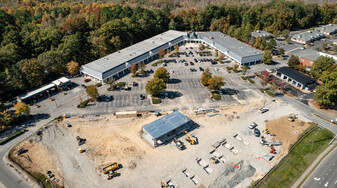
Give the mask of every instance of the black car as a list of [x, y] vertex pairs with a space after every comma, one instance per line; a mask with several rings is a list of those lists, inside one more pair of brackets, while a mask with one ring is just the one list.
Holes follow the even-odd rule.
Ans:
[[105, 101], [106, 97], [105, 95], [100, 95], [102, 96], [98, 96], [97, 101], [100, 102]]
[[140, 100], [144, 100], [145, 99], [145, 95], [140, 94]]
[[87, 85], [82, 84], [81, 85], [85, 90], [86, 86]]
[[113, 96], [112, 95], [108, 95], [106, 98], [107, 103], [108, 102], [113, 100]]
[[256, 127], [254, 130], [254, 134], [256, 137], [260, 137], [260, 132]]
[[199, 67], [199, 70], [203, 72], [205, 70], [201, 67]]
[[183, 64], [186, 66], [188, 66], [188, 63]]

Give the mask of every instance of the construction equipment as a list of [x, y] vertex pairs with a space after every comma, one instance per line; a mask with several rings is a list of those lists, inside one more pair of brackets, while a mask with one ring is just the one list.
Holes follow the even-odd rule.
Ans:
[[272, 145], [271, 147], [270, 150], [271, 148], [270, 153], [272, 154], [276, 154], [276, 151], [274, 147]]
[[211, 160], [213, 164], [215, 164], [219, 163], [219, 160], [217, 158], [213, 157], [211, 157], [210, 160]]
[[187, 134], [188, 138], [187, 136], [186, 141], [187, 141], [192, 145], [196, 144], [195, 143], [195, 141], [190, 134], [186, 131], [183, 131]]
[[179, 150], [183, 150], [185, 147], [183, 143], [184, 142], [180, 142], [182, 141], [176, 139], [175, 137], [174, 139], [173, 142], [174, 140], [175, 145]]
[[111, 171], [115, 170], [119, 168], [119, 164], [116, 162], [113, 163], [103, 168], [103, 173], [106, 174], [110, 172]]
[[79, 153], [83, 153], [85, 151], [81, 148], [79, 148]]
[[297, 119], [298, 118], [297, 114], [293, 113], [291, 113], [290, 115], [289, 113], [289, 118], [287, 119], [291, 122], [294, 122], [296, 118]]
[[27, 150], [23, 148], [22, 148], [17, 151], [16, 156], [18, 156], [28, 151], [29, 150]]
[[161, 188], [167, 188], [168, 187], [162, 180], [161, 183]]
[[107, 179], [108, 180], [109, 180], [117, 176], [119, 174], [116, 172], [111, 171], [106, 175]]
[[78, 146], [83, 145], [85, 143], [86, 139], [80, 138], [78, 135], [76, 138], [78, 142]]
[[270, 131], [268, 129], [264, 129], [263, 132], [264, 133], [268, 135], [270, 134]]

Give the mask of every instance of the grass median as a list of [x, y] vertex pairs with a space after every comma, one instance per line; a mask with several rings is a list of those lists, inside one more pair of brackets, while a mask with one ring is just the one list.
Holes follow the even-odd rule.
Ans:
[[260, 183], [258, 187], [266, 188], [279, 187], [291, 187], [296, 181], [322, 152], [328, 147], [328, 144], [335, 135], [328, 130], [324, 128], [320, 129], [316, 128], [316, 129], [307, 135], [301, 140], [269, 175]]

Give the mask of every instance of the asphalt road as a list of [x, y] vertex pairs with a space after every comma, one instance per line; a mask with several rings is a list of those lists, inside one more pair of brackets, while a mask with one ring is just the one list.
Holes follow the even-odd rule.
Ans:
[[309, 188], [313, 187], [318, 188], [336, 188], [337, 186], [337, 172], [336, 168], [337, 162], [337, 148], [335, 148], [320, 164], [301, 186], [301, 188]]

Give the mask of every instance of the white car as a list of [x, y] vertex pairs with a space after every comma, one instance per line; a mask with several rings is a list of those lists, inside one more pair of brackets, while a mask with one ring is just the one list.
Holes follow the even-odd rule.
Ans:
[[257, 125], [254, 121], [253, 123], [249, 125], [250, 130], [251, 129], [255, 129], [253, 128], [257, 127]]
[[267, 72], [272, 73], [272, 70], [268, 69], [266, 69]]
[[216, 70], [214, 71], [219, 71], [219, 69], [217, 68], [213, 68]]
[[175, 72], [174, 71], [172, 68], [170, 71], [171, 74]]

